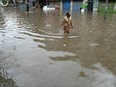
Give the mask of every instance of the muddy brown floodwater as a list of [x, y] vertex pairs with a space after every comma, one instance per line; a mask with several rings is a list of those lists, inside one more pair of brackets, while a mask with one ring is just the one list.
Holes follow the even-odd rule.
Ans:
[[44, 12], [41, 10], [37, 9], [34, 11], [30, 11], [29, 13], [25, 13], [25, 11], [17, 8], [8, 7], [6, 8], [0, 8], [0, 87], [116, 87], [116, 14], [108, 13], [106, 20], [103, 20], [103, 13], [81, 13], [73, 11], [72, 14], [73, 23], [74, 29], [72, 29], [70, 34], [64, 34], [61, 26], [61, 22], [64, 15], [66, 11], [57, 10], [49, 12]]

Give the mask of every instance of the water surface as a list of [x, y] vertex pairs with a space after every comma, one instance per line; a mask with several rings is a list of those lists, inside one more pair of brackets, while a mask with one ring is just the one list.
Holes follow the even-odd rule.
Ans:
[[116, 14], [107, 14], [106, 20], [103, 20], [103, 14], [94, 12], [95, 13], [81, 13], [73, 11], [72, 13], [73, 23], [74, 29], [72, 29], [70, 34], [64, 34], [61, 26], [61, 22], [64, 16], [66, 11], [57, 10], [52, 12], [43, 12], [42, 10], [36, 9], [35, 11], [31, 11], [27, 13], [23, 10], [16, 8], [0, 8], [0, 86], [3, 87], [116, 87], [116, 44]]

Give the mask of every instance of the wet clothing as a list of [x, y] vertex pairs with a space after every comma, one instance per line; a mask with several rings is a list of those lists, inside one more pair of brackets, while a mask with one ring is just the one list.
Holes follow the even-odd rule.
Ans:
[[70, 16], [69, 19], [66, 15], [63, 20], [62, 24], [64, 31], [64, 33], [70, 33], [70, 29], [72, 28], [72, 18]]

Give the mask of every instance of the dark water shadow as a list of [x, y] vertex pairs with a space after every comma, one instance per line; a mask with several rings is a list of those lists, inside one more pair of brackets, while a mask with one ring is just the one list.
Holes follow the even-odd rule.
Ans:
[[[17, 83], [11, 78], [7, 78], [6, 76], [4, 77], [2, 72], [0, 72], [0, 87], [19, 87], [15, 84]], [[6, 71], [3, 72], [8, 73]]]

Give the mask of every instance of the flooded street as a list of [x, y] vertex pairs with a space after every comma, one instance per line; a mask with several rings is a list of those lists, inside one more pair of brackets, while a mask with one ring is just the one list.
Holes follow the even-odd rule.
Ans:
[[116, 87], [116, 14], [108, 13], [106, 20], [103, 20], [104, 13], [82, 13], [73, 11], [72, 13], [73, 24], [74, 28], [72, 29], [70, 34], [64, 34], [61, 25], [62, 20], [65, 15], [66, 11], [57, 10], [49, 12], [44, 12], [39, 9], [34, 10], [36, 11], [31, 11], [27, 14], [25, 11], [18, 8], [8, 7], [10, 8], [0, 8], [0, 87]]

